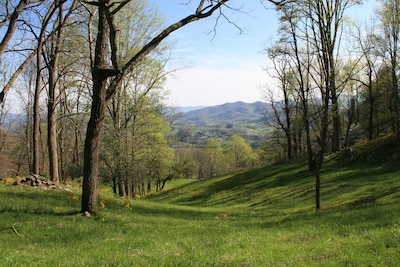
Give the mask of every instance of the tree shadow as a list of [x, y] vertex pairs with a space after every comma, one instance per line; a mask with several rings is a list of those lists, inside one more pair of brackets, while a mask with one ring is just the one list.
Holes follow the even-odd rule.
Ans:
[[40, 215], [55, 216], [59, 217], [74, 216], [79, 214], [81, 213], [77, 210], [63, 211], [57, 211], [49, 209], [44, 209], [36, 208], [38, 209], [20, 208], [10, 207], [7, 207], [0, 209], [0, 214], [3, 213], [19, 213], [17, 214], [23, 213], [33, 215]]
[[38, 193], [37, 189], [29, 189], [25, 190], [17, 190], [19, 191], [12, 190], [4, 192], [5, 191], [0, 191], [0, 199], [4, 199], [0, 205], [0, 213], [22, 213], [34, 215], [65, 216], [70, 216], [79, 214], [79, 211], [73, 207], [74, 202], [72, 199], [73, 194], [69, 192], [44, 191], [40, 193]]

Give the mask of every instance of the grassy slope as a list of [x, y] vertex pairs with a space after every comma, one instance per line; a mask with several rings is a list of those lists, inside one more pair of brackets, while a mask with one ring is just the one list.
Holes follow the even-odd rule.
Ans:
[[[322, 175], [322, 210], [316, 213], [314, 209], [314, 178], [306, 169], [305, 163], [267, 167], [245, 173], [197, 181], [188, 180], [175, 185], [164, 192], [139, 200], [114, 199], [106, 190], [101, 192], [101, 209], [97, 216], [88, 219], [76, 214], [79, 208], [79, 192], [36, 191], [4, 185], [0, 186], [0, 229], [14, 224], [21, 236], [17, 236], [10, 228], [0, 232], [0, 266], [256, 266], [395, 266], [400, 264], [400, 210], [399, 205], [400, 169], [397, 158], [386, 157], [388, 149], [393, 149], [392, 139], [385, 139], [379, 144], [374, 143], [355, 148], [356, 160], [350, 163], [342, 157], [331, 156], [325, 163]], [[376, 203], [357, 205], [351, 205], [355, 200], [371, 195], [376, 197]], [[374, 146], [374, 156], [367, 150]]]

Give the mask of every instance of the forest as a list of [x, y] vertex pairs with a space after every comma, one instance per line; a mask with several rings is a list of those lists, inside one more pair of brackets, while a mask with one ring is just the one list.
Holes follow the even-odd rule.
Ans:
[[[98, 194], [99, 183], [109, 185], [115, 195], [129, 197], [161, 190], [169, 180], [180, 178], [207, 178], [273, 164], [306, 160], [309, 170], [315, 177], [315, 209], [320, 209], [320, 176], [326, 156], [341, 151], [352, 157], [354, 143], [400, 133], [399, 63], [400, 25], [400, 0], [379, 0], [374, 19], [359, 25], [346, 14], [349, 8], [359, 5], [362, 9], [362, 1], [351, 0], [297, 1], [261, 1], [260, 8], [273, 7], [279, 16], [279, 29], [275, 40], [263, 48], [265, 57], [273, 66], [265, 72], [277, 81], [277, 88], [265, 89], [265, 98], [272, 107], [265, 114], [265, 141], [253, 147], [239, 132], [224, 140], [211, 135], [203, 145], [188, 142], [187, 137], [197, 133], [176, 128], [177, 112], [163, 101], [168, 97], [163, 86], [167, 77], [175, 70], [167, 68], [173, 43], [167, 36], [194, 21], [210, 18], [217, 22], [228, 20], [227, 9], [242, 13], [238, 4], [230, 0], [183, 1], [193, 12], [172, 25], [166, 25], [155, 4], [144, 1], [13, 0], [1, 1], [0, 24], [1, 103], [0, 126], [1, 178], [38, 174], [56, 183], [78, 180], [82, 181], [82, 211], [95, 212], [99, 209]], [[17, 95], [24, 111], [19, 120], [8, 121], [7, 95]]]

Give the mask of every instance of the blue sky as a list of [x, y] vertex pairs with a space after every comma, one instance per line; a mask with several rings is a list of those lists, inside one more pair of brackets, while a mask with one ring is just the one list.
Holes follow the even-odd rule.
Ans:
[[[209, 33], [213, 30], [215, 23], [215, 16], [209, 19], [201, 20], [188, 25], [172, 34], [171, 39], [177, 41], [172, 51], [176, 66], [189, 66], [183, 70], [179, 71], [169, 78], [166, 84], [166, 89], [170, 91], [170, 104], [178, 106], [206, 106], [238, 101], [252, 102], [263, 100], [261, 91], [261, 87], [270, 80], [262, 69], [266, 57], [261, 53], [265, 45], [273, 36], [277, 29], [277, 17], [274, 9], [265, 9], [259, 0], [232, 0], [234, 7], [240, 8], [241, 12], [227, 12], [232, 22], [242, 29], [243, 33], [234, 25], [223, 19], [219, 21], [216, 32]], [[164, 15], [168, 25], [188, 15], [191, 11], [190, 7], [181, 4], [181, 0], [170, 1], [160, 0], [153, 0], [159, 5], [160, 13]]]
[[[276, 35], [278, 24], [278, 18], [272, 5], [266, 4], [267, 9], [257, 0], [232, 0], [233, 7], [240, 7], [241, 12], [228, 11], [227, 14], [231, 20], [245, 32], [241, 33], [236, 27], [222, 19], [218, 25], [216, 33], [206, 34], [212, 31], [215, 23], [215, 17], [195, 22], [180, 29], [171, 35], [172, 40], [176, 41], [172, 55], [176, 59], [173, 63], [176, 67], [185, 66], [189, 67], [177, 72], [167, 80], [166, 89], [170, 92], [169, 103], [176, 106], [207, 106], [239, 101], [252, 102], [265, 100], [263, 90], [267, 87], [274, 87], [274, 82], [263, 69], [267, 64], [267, 57], [261, 52], [273, 39]], [[198, 0], [192, 0], [192, 6], [181, 4], [189, 0], [153, 0], [166, 20], [167, 25], [173, 23], [190, 14]], [[369, 0], [362, 7], [352, 8], [350, 15], [354, 18], [358, 17], [363, 18], [372, 14], [372, 6], [375, 1]]]

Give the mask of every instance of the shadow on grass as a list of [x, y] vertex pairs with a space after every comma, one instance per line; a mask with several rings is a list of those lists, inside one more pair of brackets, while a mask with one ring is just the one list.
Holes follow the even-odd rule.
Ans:
[[[287, 165], [279, 165], [266, 167], [243, 173], [239, 173], [232, 176], [203, 179], [196, 182], [181, 186], [168, 191], [153, 195], [145, 198], [154, 201], [164, 201], [172, 203], [195, 206], [230, 205], [236, 205], [238, 204], [245, 205], [247, 201], [249, 205], [253, 205], [256, 200], [251, 198], [252, 195], [258, 194], [262, 194], [269, 189], [277, 187], [284, 187], [290, 184], [298, 190], [304, 191], [309, 189], [309, 184], [312, 179], [309, 179], [310, 175], [304, 162]], [[287, 194], [286, 190], [281, 194]]]
[[18, 213], [18, 214], [22, 213], [34, 215], [46, 215], [63, 217], [68, 216], [78, 215], [79, 211], [78, 210], [70, 211], [57, 211], [49, 209], [44, 209], [36, 208], [38, 209], [20, 208], [10, 207], [6, 207], [1, 209], [0, 208], [0, 213]]
[[38, 191], [35, 189], [19, 189], [15, 190], [0, 191], [0, 213], [23, 213], [35, 215], [65, 216], [75, 215], [79, 214], [78, 210], [72, 207], [75, 202], [71, 199], [69, 199], [73, 194], [69, 192], [49, 191]]
[[167, 205], [151, 203], [146, 203], [146, 201], [143, 203], [139, 203], [133, 204], [133, 216], [140, 215], [146, 217], [150, 216], [151, 217], [180, 219], [185, 220], [191, 221], [196, 220], [208, 220], [213, 218], [217, 215], [221, 213], [221, 209], [215, 208], [205, 208], [193, 207], [174, 205]]

